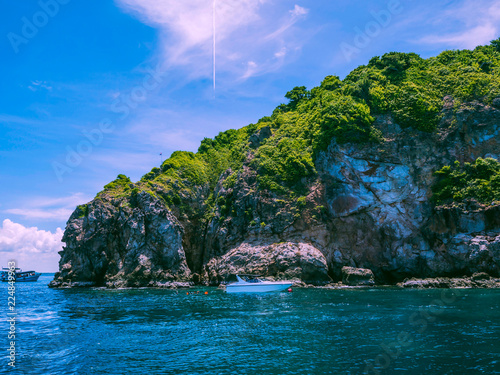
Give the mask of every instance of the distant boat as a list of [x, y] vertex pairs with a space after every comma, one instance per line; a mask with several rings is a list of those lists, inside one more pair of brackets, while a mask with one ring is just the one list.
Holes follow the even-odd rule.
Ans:
[[[15, 268], [15, 275], [14, 273], [15, 278], [15, 282], [36, 282], [40, 276], [41, 274], [34, 271], [24, 271], [24, 272], [19, 268]], [[2, 268], [2, 271], [0, 275], [0, 278], [2, 282], [14, 281], [14, 280], [9, 280], [9, 273], [10, 269], [8, 268]]]
[[291, 287], [293, 283], [290, 281], [278, 281], [274, 282], [259, 278], [255, 276], [247, 275], [237, 275], [236, 277], [238, 281], [229, 284], [225, 286], [226, 292], [229, 293], [256, 293], [286, 290]]

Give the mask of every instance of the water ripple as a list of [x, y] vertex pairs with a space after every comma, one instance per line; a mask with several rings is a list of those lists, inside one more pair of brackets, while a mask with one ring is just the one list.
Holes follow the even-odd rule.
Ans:
[[[17, 290], [18, 312], [16, 345], [18, 366], [16, 372], [22, 374], [215, 374], [360, 374], [369, 365], [377, 366], [377, 372], [389, 374], [465, 374], [470, 373], [499, 374], [500, 346], [497, 339], [500, 328], [500, 290], [470, 290], [450, 304], [437, 304], [442, 291], [372, 290], [296, 290], [292, 293], [281, 293], [257, 295], [230, 295], [215, 289], [199, 289], [199, 294], [162, 290], [53, 290], [46, 287], [50, 277], [42, 276], [38, 283], [21, 285]], [[404, 333], [410, 343], [404, 346], [397, 343]], [[0, 322], [0, 330], [7, 330], [6, 320]]]

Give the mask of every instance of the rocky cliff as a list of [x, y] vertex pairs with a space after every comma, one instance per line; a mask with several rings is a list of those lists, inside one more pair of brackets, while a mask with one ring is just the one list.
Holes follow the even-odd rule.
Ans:
[[[500, 202], [492, 200], [487, 203], [472, 199], [438, 205], [433, 198], [437, 170], [454, 163], [474, 162], [478, 158], [500, 159], [500, 92], [490, 83], [485, 93], [468, 102], [447, 87], [436, 101], [438, 109], [427, 108], [425, 114], [428, 122], [436, 121], [432, 129], [408, 125], [397, 104], [405, 100], [396, 94], [385, 111], [374, 105], [374, 83], [369, 83], [366, 97], [351, 90], [347, 101], [346, 87], [354, 87], [349, 76], [344, 82], [326, 79], [318, 91], [304, 94], [300, 89], [286, 95], [291, 103], [282, 106], [273, 115], [239, 131], [223, 133], [213, 140], [204, 140], [198, 153], [176, 153], [159, 168], [155, 168], [135, 184], [123, 175], [108, 185], [92, 202], [77, 208], [67, 223], [59, 270], [50, 286], [170, 286], [200, 283], [215, 285], [236, 273], [253, 273], [280, 278], [293, 278], [317, 285], [341, 280], [344, 266], [372, 269], [376, 283], [396, 283], [410, 277], [453, 277], [485, 272], [493, 276], [500, 276]], [[371, 69], [387, 76], [384, 88], [406, 87], [400, 77], [395, 78], [375, 62]], [[317, 132], [311, 135], [317, 116], [302, 125], [301, 113], [310, 114], [314, 103], [319, 118]], [[347, 112], [348, 124], [341, 116], [331, 120], [333, 105]], [[300, 136], [287, 124], [301, 124]], [[368, 112], [362, 119], [348, 108], [364, 113], [366, 104]], [[410, 64], [406, 71], [421, 69]], [[500, 62], [500, 52], [491, 51]], [[349, 126], [356, 124], [355, 133]]]

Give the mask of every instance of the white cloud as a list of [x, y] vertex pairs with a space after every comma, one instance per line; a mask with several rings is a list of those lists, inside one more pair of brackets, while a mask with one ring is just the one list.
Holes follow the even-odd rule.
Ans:
[[277, 58], [284, 58], [282, 57], [286, 56], [287, 51], [286, 47], [284, 47], [273, 55]]
[[32, 84], [27, 87], [32, 91], [35, 92], [41, 89], [44, 89], [48, 91], [52, 91], [53, 88], [47, 83], [48, 82], [35, 80], [30, 83]]
[[0, 252], [6, 252], [18, 254], [28, 253], [32, 254], [45, 253], [56, 253], [62, 249], [62, 244], [61, 240], [64, 232], [58, 227], [54, 233], [48, 231], [40, 230], [36, 227], [25, 227], [6, 218], [0, 228]]
[[81, 193], [76, 193], [69, 196], [60, 198], [44, 197], [36, 197], [31, 199], [24, 203], [22, 207], [10, 208], [3, 210], [4, 213], [19, 216], [26, 219], [58, 220], [62, 220], [66, 221], [74, 210], [77, 205], [86, 203], [92, 199], [92, 198]]
[[[235, 78], [244, 78], [278, 69], [284, 62], [277, 64], [273, 53], [283, 45], [290, 45], [292, 50], [302, 43], [297, 36], [286, 32], [300, 19], [307, 14], [308, 10], [297, 5], [292, 10], [284, 8], [280, 9], [270, 0], [191, 0], [115, 0], [120, 6], [146, 23], [158, 28], [161, 36], [161, 57], [166, 68], [179, 66], [190, 69], [190, 78], [210, 77], [212, 73], [213, 33], [213, 7], [215, 3], [215, 27], [217, 75], [229, 74], [225, 81], [233, 82]], [[247, 61], [254, 61], [259, 65], [249, 75]]]
[[258, 65], [257, 63], [253, 61], [249, 61], [247, 64], [247, 69], [245, 73], [242, 78], [246, 79], [254, 75], [258, 70]]
[[25, 208], [17, 208], [4, 210], [4, 212], [9, 214], [14, 215], [20, 216], [27, 219], [35, 219], [58, 220], [67, 220], [76, 207], [76, 206], [71, 209], [67, 209], [63, 208], [57, 209], [47, 209]]
[[62, 228], [58, 228], [53, 232], [40, 230], [36, 227], [27, 227], [5, 218], [0, 229], [0, 261], [2, 266], [6, 266], [8, 261], [15, 260], [17, 266], [25, 270], [35, 270], [39, 272], [54, 272], [58, 269], [57, 265], [60, 258], [58, 252], [62, 250], [63, 243], [61, 241], [63, 234]]
[[461, 24], [461, 32], [455, 32], [434, 34], [428, 35], [420, 39], [419, 42], [427, 44], [441, 44], [451, 46], [457, 48], [463, 48], [472, 49], [479, 45], [489, 44], [490, 41], [497, 38], [500, 33], [500, 2], [489, 0], [468, 0], [463, 2], [461, 6], [454, 6], [452, 10], [445, 12], [440, 12], [430, 20], [439, 25], [443, 22], [450, 23], [454, 21]]
[[305, 15], [307, 15], [309, 11], [308, 9], [298, 6], [300, 5], [295, 5], [294, 9], [289, 12], [295, 17], [299, 17]]
[[[205, 0], [188, 0], [184, 1], [172, 0], [117, 0], [123, 5], [146, 22], [158, 26], [162, 29], [166, 28], [176, 36], [183, 45], [176, 45], [174, 49], [188, 49], [194, 46], [203, 45], [212, 39], [213, 2]], [[240, 0], [236, 1], [220, 0], [216, 3], [216, 20], [217, 36], [222, 39], [226, 38], [237, 29], [254, 21], [258, 18], [257, 10], [264, 1], [260, 0]]]
[[308, 14], [308, 10], [299, 6], [295, 5], [294, 9], [290, 11], [290, 17], [281, 22], [281, 26], [272, 32], [265, 36], [265, 40], [273, 40], [283, 38], [283, 36], [291, 27], [295, 25], [296, 22], [299, 21], [301, 17]]

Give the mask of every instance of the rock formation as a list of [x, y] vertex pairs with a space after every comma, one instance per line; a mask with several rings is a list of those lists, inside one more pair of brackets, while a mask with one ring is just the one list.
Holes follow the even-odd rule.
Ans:
[[372, 286], [375, 284], [373, 272], [369, 269], [366, 269], [350, 267], [346, 266], [342, 268], [342, 284], [350, 286]]
[[[298, 278], [306, 282], [319, 284], [342, 279], [342, 267], [348, 266], [372, 269], [378, 282], [393, 283], [409, 277], [459, 276], [482, 271], [498, 276], [500, 268], [500, 205], [488, 207], [472, 203], [466, 209], [455, 207], [434, 207], [429, 201], [434, 170], [455, 160], [468, 161], [487, 156], [499, 158], [500, 110], [479, 103], [470, 103], [453, 114], [445, 107], [440, 130], [432, 135], [410, 129], [401, 129], [390, 116], [377, 117], [376, 123], [386, 140], [381, 144], [337, 144], [334, 140], [317, 162], [319, 177], [309, 188], [303, 208], [299, 215], [275, 194], [255, 189], [255, 172], [249, 169], [240, 172], [233, 188], [224, 188], [222, 183], [231, 170], [221, 177], [214, 193], [221, 199], [231, 196], [235, 212], [222, 220], [222, 207], [216, 207], [214, 217], [203, 227], [192, 223], [196, 218], [179, 215], [166, 207], [163, 201], [146, 192], [136, 194], [131, 205], [124, 204], [124, 199], [103, 195], [73, 213], [68, 222], [63, 241], [67, 244], [61, 254], [60, 271], [56, 276], [52, 286], [74, 285], [139, 286], [167, 286], [194, 280], [216, 284], [232, 273], [254, 273], [283, 278]], [[191, 203], [201, 210], [206, 193], [199, 191], [199, 198]], [[245, 214], [249, 210], [254, 222], [249, 224]], [[251, 141], [258, 142], [258, 135]]]
[[[190, 283], [218, 284], [234, 273], [257, 274], [281, 279], [292, 278], [318, 285], [342, 280], [350, 285], [357, 276], [367, 283], [395, 284], [409, 278], [458, 277], [481, 272], [500, 277], [500, 203], [480, 204], [471, 198], [462, 204], [437, 205], [432, 200], [436, 171], [455, 162], [473, 162], [478, 158], [500, 159], [500, 97], [489, 101], [459, 101], [450, 96], [444, 96], [436, 116], [436, 128], [432, 131], [423, 131], [410, 126], [402, 127], [390, 111], [373, 115], [370, 132], [379, 138], [339, 142], [344, 133], [328, 138], [329, 142], [310, 159], [309, 147], [302, 138], [292, 148], [284, 141], [275, 141], [276, 135], [293, 116], [298, 101], [293, 101], [259, 124], [236, 131], [223, 132], [213, 140], [204, 140], [198, 154], [177, 152], [159, 168], [155, 168], [135, 184], [123, 176], [108, 185], [92, 202], [77, 208], [68, 221], [63, 240], [65, 247], [61, 253], [60, 270], [51, 283], [52, 287], [94, 285], [111, 287], [140, 286], [170, 287]], [[330, 77], [320, 86], [325, 99], [341, 81]], [[288, 168], [284, 173], [276, 159], [262, 159], [278, 149]], [[276, 184], [270, 171], [282, 173], [282, 185]], [[296, 88], [293, 97], [308, 98], [301, 88]], [[344, 267], [368, 269], [359, 275], [353, 269]], [[318, 96], [317, 105], [321, 108], [323, 97]], [[298, 151], [298, 155], [289, 158], [288, 153]]]
[[306, 283], [314, 283], [319, 284], [329, 282], [328, 267], [325, 257], [320, 251], [309, 244], [303, 243], [294, 243], [287, 242], [261, 246], [253, 246], [247, 243], [243, 243], [222, 256], [213, 258], [206, 265], [206, 270], [210, 284], [216, 284], [221, 281], [228, 280], [231, 275], [243, 274], [271, 275], [279, 279], [294, 279], [302, 281]]
[[167, 282], [189, 280], [190, 274], [182, 244], [183, 228], [169, 210], [144, 191], [136, 197], [137, 205], [134, 209], [127, 207], [114, 207], [111, 201], [96, 199], [87, 206], [88, 214], [84, 215], [78, 208], [69, 219], [63, 240], [66, 244], [66, 250], [61, 253], [59, 280], [64, 280], [62, 287], [67, 279], [74, 286], [105, 285], [110, 288], [129, 286], [137, 287], [171, 285]]

